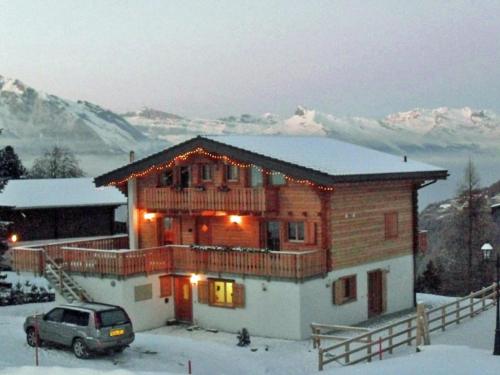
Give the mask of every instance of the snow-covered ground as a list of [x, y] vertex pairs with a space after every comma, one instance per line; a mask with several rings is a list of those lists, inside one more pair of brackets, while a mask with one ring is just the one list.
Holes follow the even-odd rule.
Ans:
[[[187, 374], [187, 361], [192, 360], [193, 374], [283, 374], [292, 375], [317, 373], [317, 354], [309, 341], [292, 341], [252, 337], [252, 345], [248, 348], [237, 347], [235, 335], [220, 332], [213, 333], [200, 330], [188, 331], [181, 326], [167, 327], [137, 334], [136, 341], [124, 353], [111, 356], [99, 356], [86, 361], [76, 359], [70, 351], [43, 346], [40, 353], [41, 368], [34, 368], [34, 350], [27, 346], [22, 328], [24, 317], [32, 313], [48, 311], [54, 303], [0, 307], [0, 375], [64, 375], [70, 367], [73, 375], [105, 374], [120, 375], [161, 373], [166, 374]], [[383, 361], [375, 360], [371, 363], [344, 367], [337, 364], [327, 365], [323, 373], [327, 375], [334, 374], [427, 374], [500, 374], [500, 358], [491, 355], [494, 324], [494, 308], [474, 318], [465, 320], [459, 325], [450, 326], [445, 333], [437, 332], [431, 336], [433, 346], [423, 348], [422, 353], [415, 353], [415, 347], [404, 347], [395, 350], [394, 355], [385, 355]], [[419, 295], [419, 300], [435, 305], [447, 300], [436, 296]]]

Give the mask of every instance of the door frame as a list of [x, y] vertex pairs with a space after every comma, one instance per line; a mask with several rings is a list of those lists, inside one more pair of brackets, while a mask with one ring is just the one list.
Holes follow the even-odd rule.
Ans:
[[[174, 307], [175, 319], [179, 321], [192, 323], [193, 319], [193, 290], [189, 276], [174, 276]], [[189, 298], [187, 303], [182, 296], [183, 290], [183, 286], [187, 284], [189, 287]], [[183, 305], [187, 310], [187, 316], [180, 316], [184, 314], [184, 312], [180, 310]]]

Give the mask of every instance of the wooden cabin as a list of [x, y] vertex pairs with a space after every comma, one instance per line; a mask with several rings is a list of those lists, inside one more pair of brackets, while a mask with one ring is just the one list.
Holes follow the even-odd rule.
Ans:
[[[53, 250], [65, 260], [66, 270], [96, 299], [113, 298], [103, 277], [119, 280], [122, 298], [112, 301], [130, 308], [140, 328], [152, 328], [173, 319], [234, 332], [246, 326], [253, 334], [289, 338], [307, 338], [310, 322], [350, 324], [375, 316], [411, 307], [414, 302], [414, 256], [418, 251], [418, 190], [428, 182], [446, 178], [447, 170], [328, 138], [256, 136], [216, 136], [195, 138], [95, 178], [96, 186], [116, 186], [129, 197], [129, 250], [113, 250], [111, 260], [96, 262], [102, 253], [80, 252], [72, 248]], [[93, 272], [101, 278], [89, 277]]]

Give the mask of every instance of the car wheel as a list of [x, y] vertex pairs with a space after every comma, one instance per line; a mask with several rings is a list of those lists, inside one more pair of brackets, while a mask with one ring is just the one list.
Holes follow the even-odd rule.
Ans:
[[40, 341], [39, 337], [36, 333], [34, 328], [28, 328], [27, 332], [26, 333], [26, 339], [29, 346], [34, 347], [38, 345], [39, 347], [40, 345]]
[[72, 349], [75, 356], [80, 359], [85, 359], [89, 358], [89, 354], [87, 346], [83, 340], [79, 338], [78, 338], [73, 341]]
[[119, 353], [123, 352], [126, 348], [126, 346], [121, 346], [123, 347], [118, 347], [113, 349], [113, 350], [115, 353]]

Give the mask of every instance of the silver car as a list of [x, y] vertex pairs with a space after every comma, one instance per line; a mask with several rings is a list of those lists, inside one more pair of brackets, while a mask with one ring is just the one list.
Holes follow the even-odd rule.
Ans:
[[84, 359], [88, 358], [92, 352], [121, 352], [134, 341], [135, 336], [132, 324], [126, 312], [119, 306], [97, 303], [81, 303], [79, 304], [64, 305], [55, 308], [45, 314], [27, 317], [24, 324], [28, 345], [33, 346], [46, 342], [71, 347], [76, 357]]

